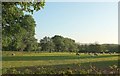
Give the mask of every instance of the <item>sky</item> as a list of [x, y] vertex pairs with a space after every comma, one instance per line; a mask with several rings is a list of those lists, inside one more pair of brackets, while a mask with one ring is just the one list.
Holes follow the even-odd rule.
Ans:
[[77, 42], [82, 43], [92, 43], [97, 42], [101, 44], [106, 43], [113, 43], [117, 44], [118, 42], [118, 6], [117, 2], [46, 2], [44, 7], [45, 8], [41, 10], [37, 12], [36, 11], [33, 15], [34, 20], [35, 18], [36, 24], [35, 33], [36, 33], [35, 37], [39, 40], [46, 36], [52, 37], [55, 35], [60, 35], [64, 37], [72, 38], [73, 39]]

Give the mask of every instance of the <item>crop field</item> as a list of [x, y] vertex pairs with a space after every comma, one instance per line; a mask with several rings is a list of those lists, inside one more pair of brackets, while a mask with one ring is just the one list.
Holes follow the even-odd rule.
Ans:
[[[47, 53], [43, 52], [45, 53], [26, 52], [17, 52], [13, 51], [9, 52], [8, 51], [4, 51], [3, 53], [2, 51], [2, 73], [5, 74], [117, 74], [119, 70], [118, 65], [118, 54], [98, 54], [98, 56], [92, 56], [88, 54], [82, 53], [79, 54], [81, 55], [76, 55], [76, 53], [58, 52]], [[11, 54], [15, 53], [14, 54], [14, 55]]]

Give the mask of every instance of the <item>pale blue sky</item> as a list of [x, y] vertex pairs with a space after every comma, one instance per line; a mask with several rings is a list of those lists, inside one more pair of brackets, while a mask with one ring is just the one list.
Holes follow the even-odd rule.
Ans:
[[96, 41], [100, 43], [118, 43], [118, 12], [117, 1], [116, 3], [110, 2], [82, 2], [84, 3], [80, 2], [47, 2], [45, 5], [44, 9], [43, 9], [40, 11], [34, 13], [33, 16], [36, 22], [36, 33], [35, 37], [39, 40], [44, 37], [47, 36], [51, 37], [55, 35], [60, 35], [66, 37], [72, 38], [73, 39], [77, 42], [84, 43], [93, 43]]

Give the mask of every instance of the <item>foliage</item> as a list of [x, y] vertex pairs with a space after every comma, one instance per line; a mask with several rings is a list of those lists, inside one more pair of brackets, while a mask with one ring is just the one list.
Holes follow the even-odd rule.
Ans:
[[55, 45], [55, 51], [58, 52], [76, 52], [77, 48], [77, 46], [75, 42], [75, 40], [69, 38], [65, 38], [61, 36], [57, 35], [56, 34], [53, 38], [52, 36], [52, 39]]
[[56, 35], [50, 38], [51, 37], [44, 37], [44, 38], [40, 40], [40, 43], [39, 47], [41, 47], [41, 50], [37, 50], [39, 51], [54, 52], [72, 52], [87, 53], [101, 53], [105, 52], [106, 53], [110, 53], [119, 52], [118, 49], [118, 44], [100, 44], [96, 43], [90, 44], [80, 44], [75, 42], [75, 40], [68, 38], [63, 37], [63, 36]]
[[45, 4], [45, 2], [41, 0], [42, 1], [36, 2], [9, 2], [2, 2], [2, 46], [3, 50], [13, 50], [18, 51], [16, 50], [20, 51], [27, 50], [27, 51], [32, 50], [30, 51], [35, 50], [36, 50], [38, 45], [37, 41], [34, 36], [35, 34], [35, 27], [36, 25], [34, 20], [32, 16], [30, 15], [25, 15], [24, 12], [33, 13], [35, 11], [37, 11], [41, 9]]
[[40, 40], [41, 51], [47, 51], [51, 52], [55, 50], [54, 49], [55, 46], [52, 39], [48, 37], [44, 37], [44, 38]]
[[76, 52], [77, 48], [77, 46], [74, 40], [73, 40], [69, 38], [65, 38], [61, 36], [57, 35], [53, 36], [55, 37], [49, 38], [51, 37], [47, 37], [45, 36], [42, 40], [41, 38], [39, 47], [41, 47], [41, 50], [38, 51], [41, 51], [54, 52]]
[[118, 44], [85, 44], [79, 45], [78, 43], [79, 52], [84, 53], [88, 53], [86, 52], [91, 53], [105, 53], [103, 52], [108, 53], [114, 53], [114, 52], [118, 53], [119, 52], [118, 48]]

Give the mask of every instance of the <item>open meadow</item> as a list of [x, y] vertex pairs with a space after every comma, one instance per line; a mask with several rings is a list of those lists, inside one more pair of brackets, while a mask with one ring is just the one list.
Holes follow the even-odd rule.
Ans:
[[[47, 53], [47, 52], [42, 53], [28, 52], [17, 52], [13, 51], [9, 52], [7, 51], [3, 51], [2, 54], [2, 73], [5, 74], [117, 74], [119, 69], [118, 68], [118, 54], [98, 54], [98, 56], [93, 56], [88, 54], [82, 53], [79, 54], [81, 55], [76, 55], [76, 53], [58, 52]], [[13, 54], [15, 55], [12, 55]]]
[[48, 2], [48, 0], [19, 0], [21, 1], [13, 0], [2, 0], [0, 5], [2, 11], [0, 11], [1, 15], [0, 18], [1, 22], [0, 31], [0, 51], [1, 49], [0, 55], [2, 55], [1, 63], [2, 63], [2, 75], [5, 76], [11, 76], [15, 74], [21, 74], [26, 76], [26, 74], [31, 75], [40, 74], [40, 76], [44, 75], [49, 76], [45, 74], [51, 74], [57, 76], [67, 76], [71, 76], [75, 74], [81, 75], [86, 74], [99, 74], [98, 76], [101, 74], [112, 74], [120, 76], [120, 67], [119, 69], [120, 64], [119, 62], [120, 58], [118, 58], [119, 54], [120, 43], [118, 39], [118, 25], [118, 11], [118, 7], [120, 7], [120, 2], [114, 1], [116, 2], [110, 2], [106, 0], [107, 2], [100, 0], [100, 2], [96, 0], [96, 1], [77, 0], [59, 0]]

